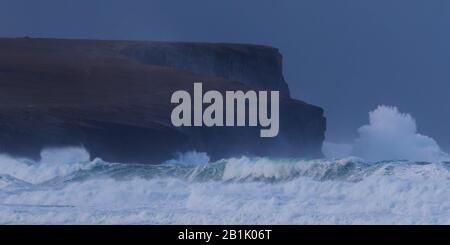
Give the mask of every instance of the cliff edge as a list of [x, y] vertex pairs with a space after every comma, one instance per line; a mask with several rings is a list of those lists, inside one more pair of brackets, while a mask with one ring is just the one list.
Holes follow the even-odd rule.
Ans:
[[[282, 58], [277, 49], [265, 46], [238, 44], [182, 43], [121, 41], [44, 39], [24, 38], [1, 38], [0, 43], [0, 111], [0, 151], [13, 155], [37, 159], [42, 148], [80, 145], [86, 147], [93, 157], [100, 157], [107, 161], [124, 162], [157, 163], [172, 158], [175, 153], [193, 150], [206, 152], [214, 159], [244, 155], [278, 157], [320, 157], [326, 124], [322, 108], [290, 98], [288, 87], [282, 75]], [[281, 91], [280, 104], [280, 131], [278, 136], [273, 138], [259, 138], [259, 127], [200, 127], [178, 128], [171, 125], [170, 116], [173, 106], [170, 102], [170, 95], [178, 89], [191, 90], [194, 82], [202, 82], [205, 90], [214, 89], [219, 91], [234, 90], [277, 90]]]

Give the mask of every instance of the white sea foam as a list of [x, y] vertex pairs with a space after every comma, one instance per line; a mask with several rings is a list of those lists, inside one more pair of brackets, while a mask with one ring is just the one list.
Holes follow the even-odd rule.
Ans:
[[200, 165], [209, 163], [210, 159], [208, 155], [207, 154], [203, 152], [190, 151], [188, 152], [182, 153], [178, 153], [176, 158], [174, 159], [169, 160], [164, 163], [168, 164], [187, 165]]
[[398, 160], [402, 159], [414, 161], [422, 161], [433, 162], [450, 161], [450, 155], [442, 150], [433, 138], [418, 133], [415, 119], [409, 114], [401, 113], [396, 107], [384, 106], [377, 106], [379, 107], [369, 113], [369, 124], [363, 126], [358, 129], [359, 137], [355, 140], [353, 144], [336, 144], [329, 142], [324, 143], [323, 150], [324, 154], [328, 157], [342, 157], [351, 155], [361, 157], [368, 161]]
[[[105, 169], [111, 169], [110, 174], [99, 173], [93, 168], [87, 171], [91, 173], [89, 178], [79, 178], [67, 179], [62, 183], [56, 184], [52, 181], [34, 185], [22, 181], [13, 176], [0, 179], [14, 188], [0, 188], [0, 223], [44, 224], [71, 224], [75, 223], [90, 224], [232, 224], [368, 224], [372, 223], [391, 224], [450, 224], [450, 176], [449, 167], [444, 163], [418, 164], [407, 162], [395, 162], [368, 164], [357, 158], [349, 158], [336, 161], [330, 160], [272, 160], [264, 158], [251, 158], [244, 157], [223, 160], [202, 165], [181, 166], [170, 164], [156, 166], [146, 165], [105, 165]], [[166, 172], [172, 169], [187, 169], [191, 174], [204, 175], [201, 179], [185, 177], [184, 172], [172, 171], [172, 176], [158, 177], [150, 173], [156, 171]], [[20, 176], [28, 176], [22, 172], [18, 172]], [[44, 165], [52, 169], [53, 165]]]
[[5, 154], [0, 154], [0, 174], [12, 176], [23, 181], [34, 183], [39, 183], [60, 176], [64, 176], [80, 170], [86, 170], [94, 166], [99, 161], [90, 161], [89, 153], [83, 148], [79, 147], [67, 147], [59, 149], [54, 148], [44, 149], [41, 153], [41, 160], [36, 162], [28, 159], [15, 158]]
[[[441, 160], [447, 156], [431, 138], [416, 133], [416, 124], [411, 116], [399, 113], [395, 108], [381, 107], [370, 114], [370, 124], [362, 127], [356, 145], [350, 147], [354, 154], [362, 157], [346, 157], [339, 159], [319, 159], [313, 160], [256, 158], [246, 157], [223, 159], [212, 163], [205, 153], [191, 152], [180, 154], [174, 159], [159, 165], [115, 164], [106, 163], [98, 159], [91, 160], [87, 151], [81, 148], [47, 149], [42, 152], [40, 161], [14, 158], [6, 155], [0, 155], [0, 224], [318, 224], [450, 224], [450, 164]], [[347, 145], [336, 150], [336, 145], [328, 144], [328, 149], [344, 156], [350, 151]], [[404, 161], [391, 159], [410, 159], [414, 161]]]

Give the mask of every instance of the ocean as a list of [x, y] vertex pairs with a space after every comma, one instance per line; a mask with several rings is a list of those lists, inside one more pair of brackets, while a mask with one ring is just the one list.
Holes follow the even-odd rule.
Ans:
[[412, 115], [400, 113], [396, 107], [380, 106], [369, 114], [369, 123], [358, 130], [359, 136], [351, 144], [323, 143], [324, 159], [277, 159], [244, 156], [211, 161], [206, 153], [192, 151], [179, 154], [171, 160], [160, 163], [112, 163], [90, 156], [88, 150], [81, 147], [49, 148], [42, 150], [39, 162], [0, 154], [0, 224], [450, 224], [450, 155], [442, 150], [433, 138], [418, 133], [416, 123]]
[[356, 157], [348, 157], [340, 159], [279, 159], [243, 157], [226, 159], [212, 162], [205, 153], [190, 152], [183, 154], [172, 160], [158, 165], [111, 163], [96, 159], [91, 160], [87, 151], [82, 148], [44, 149], [40, 162], [0, 155], [0, 224], [450, 224], [450, 162], [427, 162], [393, 161], [368, 162]]

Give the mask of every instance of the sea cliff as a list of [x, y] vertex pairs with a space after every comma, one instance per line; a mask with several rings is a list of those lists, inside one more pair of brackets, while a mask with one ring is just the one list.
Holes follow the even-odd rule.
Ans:
[[[326, 121], [321, 108], [290, 97], [288, 86], [282, 75], [282, 57], [276, 48], [260, 45], [209, 43], [183, 43], [128, 41], [45, 39], [26, 38], [0, 38], [0, 152], [37, 159], [42, 148], [79, 145], [85, 147], [93, 157], [99, 157], [109, 161], [124, 162], [157, 163], [171, 158], [178, 152], [194, 150], [208, 153], [212, 159], [244, 155], [276, 157], [320, 157], [326, 126]], [[205, 89], [214, 89], [222, 92], [229, 90], [280, 90], [280, 130], [278, 136], [273, 138], [259, 138], [259, 129], [254, 127], [174, 127], [169, 120], [174, 105], [170, 103], [170, 95], [178, 89], [190, 90], [194, 82], [202, 82]]]

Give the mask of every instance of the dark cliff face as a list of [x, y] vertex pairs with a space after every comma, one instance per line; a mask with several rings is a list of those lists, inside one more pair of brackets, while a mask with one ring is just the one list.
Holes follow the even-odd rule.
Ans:
[[289, 94], [288, 86], [283, 77], [282, 70], [282, 57], [278, 50], [271, 47], [254, 45], [212, 44], [184, 43], [170, 43], [153, 42], [149, 43], [138, 43], [119, 45], [120, 53], [130, 58], [135, 59], [144, 64], [167, 67], [171, 67], [192, 72], [198, 74], [202, 74], [219, 77], [234, 81], [239, 81], [245, 84], [267, 90], [278, 90], [284, 93]]
[[[229, 44], [205, 44], [72, 40], [42, 39], [0, 39], [0, 121], [0, 151], [19, 156], [38, 158], [40, 150], [45, 147], [81, 145], [87, 148], [93, 157], [100, 157], [108, 161], [156, 163], [172, 158], [175, 153], [191, 150], [207, 152], [213, 159], [244, 155], [280, 157], [319, 157], [325, 129], [325, 119], [321, 108], [290, 98], [281, 73], [281, 57], [276, 49], [262, 46]], [[170, 121], [170, 114], [174, 105], [170, 104], [170, 97], [174, 91], [181, 89], [191, 91], [194, 82], [203, 82], [204, 90], [261, 90], [278, 89], [283, 91], [280, 100], [280, 131], [278, 136], [273, 138], [260, 138], [258, 127], [173, 127]]]

